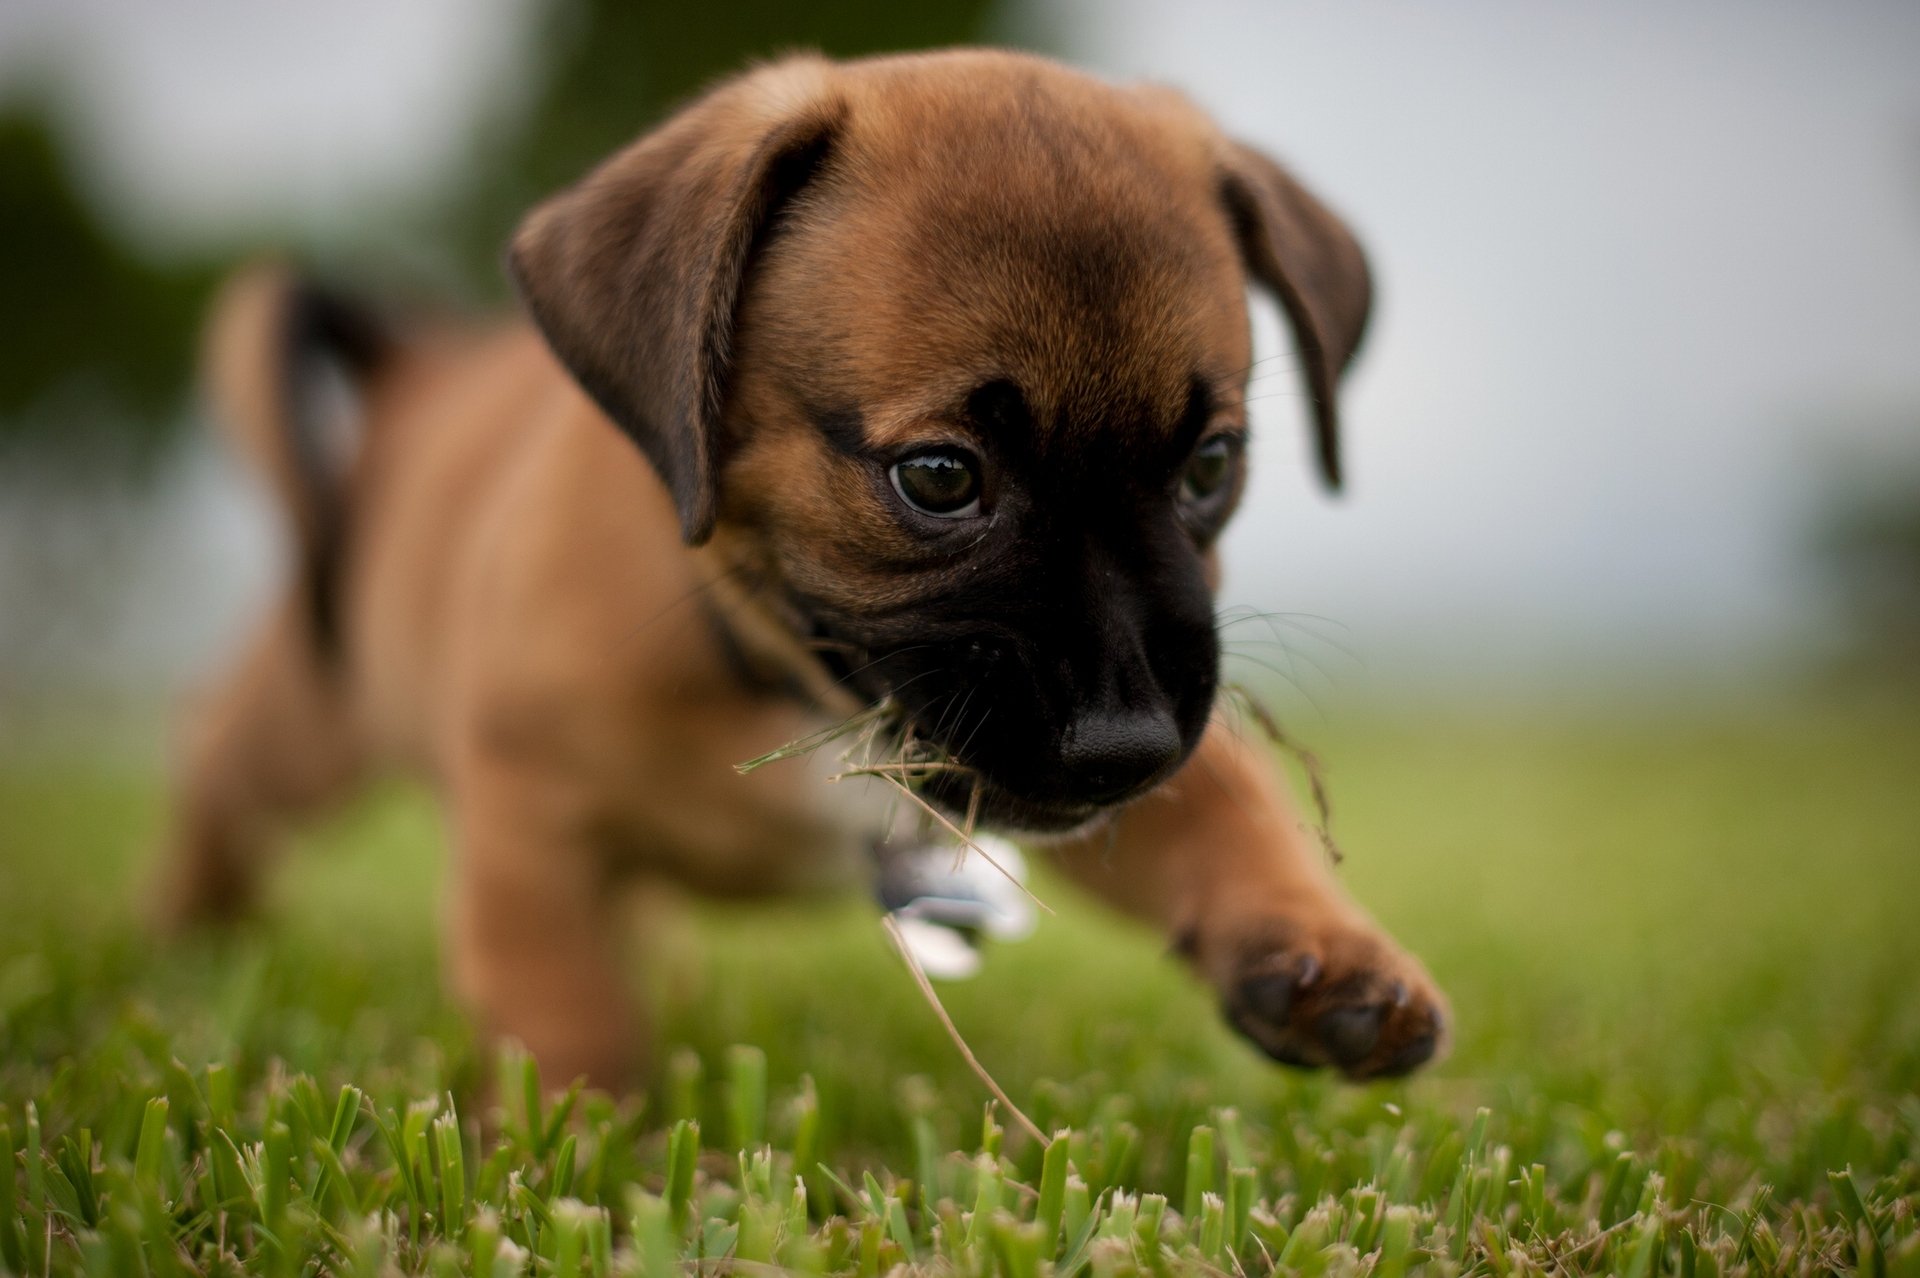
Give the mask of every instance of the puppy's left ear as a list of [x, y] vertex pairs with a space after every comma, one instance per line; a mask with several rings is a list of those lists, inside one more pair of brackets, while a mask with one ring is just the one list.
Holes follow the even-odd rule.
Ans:
[[735, 314], [750, 263], [777, 213], [825, 160], [845, 107], [830, 85], [831, 63], [801, 56], [756, 70], [714, 89], [534, 211], [523, 222], [509, 247], [508, 269], [526, 305], [555, 354], [610, 418], [639, 444], [671, 491], [688, 544], [705, 542], [714, 528], [722, 444], [720, 422], [730, 373]]
[[1318, 463], [1324, 483], [1337, 492], [1342, 481], [1336, 390], [1338, 379], [1360, 345], [1368, 320], [1372, 289], [1366, 261], [1358, 242], [1340, 220], [1271, 159], [1247, 146], [1228, 142], [1223, 165], [1222, 196], [1232, 218], [1250, 274], [1277, 297], [1291, 325], [1313, 401]]

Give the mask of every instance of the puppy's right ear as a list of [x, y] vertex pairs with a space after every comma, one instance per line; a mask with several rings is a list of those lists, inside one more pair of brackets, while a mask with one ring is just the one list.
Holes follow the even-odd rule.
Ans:
[[1318, 460], [1323, 481], [1330, 490], [1340, 490], [1342, 477], [1336, 385], [1364, 336], [1372, 300], [1372, 286], [1364, 253], [1348, 227], [1274, 161], [1250, 147], [1228, 143], [1221, 188], [1252, 277], [1276, 295], [1292, 327], [1312, 399]]
[[830, 85], [831, 63], [811, 56], [778, 63], [723, 84], [605, 162], [582, 181], [537, 207], [522, 223], [508, 251], [509, 271], [527, 308], [555, 354], [612, 420], [641, 446], [673, 495], [688, 544], [702, 543], [714, 529], [721, 444], [719, 425], [729, 379], [735, 314], [748, 266], [778, 210], [826, 159], [845, 108]]

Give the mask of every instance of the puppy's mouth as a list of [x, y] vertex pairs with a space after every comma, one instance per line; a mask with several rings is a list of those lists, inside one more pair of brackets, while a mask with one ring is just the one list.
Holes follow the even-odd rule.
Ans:
[[1115, 806], [1053, 798], [1041, 799], [1020, 795], [981, 774], [968, 771], [935, 773], [915, 788], [920, 796], [957, 821], [971, 817], [978, 825], [1012, 836], [1026, 835], [1057, 838], [1074, 834], [1100, 823]]
[[996, 658], [986, 644], [948, 641], [943, 652], [928, 653], [926, 643], [876, 649], [843, 638], [814, 610], [806, 609], [808, 644], [835, 683], [851, 692], [871, 710], [886, 704], [895, 712], [886, 730], [868, 736], [862, 751], [875, 771], [903, 785], [958, 825], [973, 825], [1008, 834], [1058, 838], [1086, 830], [1150, 789], [1183, 762], [1190, 744], [1165, 715], [1154, 721], [1163, 731], [1162, 749], [1156, 762], [1112, 758], [1089, 760], [1071, 755], [1076, 727], [1055, 722], [1057, 715], [1039, 708], [1046, 699], [1023, 672], [1025, 664]]

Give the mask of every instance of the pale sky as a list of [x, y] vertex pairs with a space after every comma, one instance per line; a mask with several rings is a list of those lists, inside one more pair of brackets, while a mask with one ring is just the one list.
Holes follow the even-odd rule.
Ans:
[[534, 0], [6, 0], [0, 0], [0, 101], [10, 88], [52, 80], [63, 119], [91, 154], [85, 174], [105, 209], [125, 212], [130, 228], [163, 244], [215, 243], [268, 222], [324, 236], [332, 225], [443, 179], [459, 162], [472, 115], [514, 101], [528, 90]]
[[[1920, 460], [1920, 5], [1633, 2], [1551, 6], [1517, 0], [1338, 4], [1243, 0], [1036, 0], [1006, 14], [1006, 31], [1047, 31], [1070, 58], [1097, 72], [1182, 85], [1234, 132], [1277, 153], [1351, 220], [1370, 250], [1382, 298], [1367, 348], [1346, 396], [1350, 495], [1328, 502], [1315, 492], [1291, 378], [1262, 380], [1255, 484], [1228, 542], [1229, 601], [1330, 618], [1365, 666], [1304, 640], [1344, 684], [1436, 672], [1491, 685], [1534, 672], [1733, 668], [1774, 644], [1819, 632], [1824, 604], [1801, 569], [1805, 520], [1834, 480]], [[268, 218], [321, 237], [366, 203], [403, 202], [416, 181], [447, 172], [468, 116], [526, 91], [530, 0], [357, 0], [263, 4], [256, 0], [9, 0], [0, 6], [0, 98], [41, 67], [63, 71], [67, 120], [96, 150], [88, 184], [156, 243], [200, 243]], [[237, 582], [264, 579], [257, 509], [235, 499], [232, 515], [170, 520], [182, 539], [153, 570], [181, 580], [163, 599], [218, 596], [149, 631], [235, 613]], [[191, 481], [196, 508], [221, 501], [222, 484]], [[1272, 314], [1261, 314], [1266, 354], [1283, 348]]]

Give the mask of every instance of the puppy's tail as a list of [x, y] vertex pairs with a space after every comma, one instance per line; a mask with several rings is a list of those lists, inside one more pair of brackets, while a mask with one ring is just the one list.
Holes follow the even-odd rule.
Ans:
[[238, 272], [221, 291], [208, 326], [204, 351], [204, 378], [215, 417], [233, 445], [265, 478], [289, 518], [294, 536], [300, 582], [317, 651], [328, 663], [337, 659], [342, 645], [340, 604], [349, 512], [350, 480], [363, 435], [365, 390], [392, 350], [393, 340], [374, 313], [278, 265], [257, 265]]

